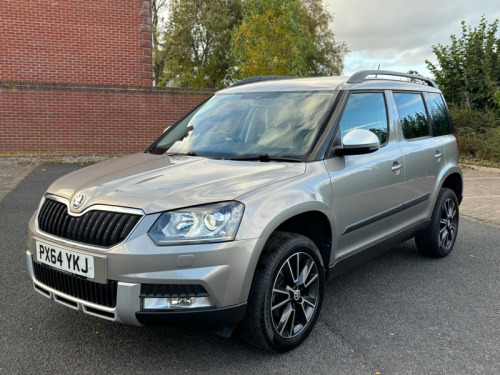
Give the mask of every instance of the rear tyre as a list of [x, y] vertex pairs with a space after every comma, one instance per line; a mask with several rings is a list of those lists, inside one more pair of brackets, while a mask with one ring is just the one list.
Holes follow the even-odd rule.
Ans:
[[415, 237], [415, 241], [418, 249], [422, 254], [433, 257], [440, 258], [447, 256], [452, 250], [457, 237], [459, 221], [459, 207], [457, 198], [453, 190], [446, 188], [442, 188], [439, 193], [433, 212], [429, 226]]
[[322, 305], [325, 278], [322, 258], [315, 244], [305, 236], [283, 232], [276, 232], [269, 239], [264, 249], [264, 255], [257, 268], [250, 294], [246, 315], [241, 327], [243, 338], [252, 345], [268, 351], [285, 352], [296, 347], [307, 338], [314, 326]]

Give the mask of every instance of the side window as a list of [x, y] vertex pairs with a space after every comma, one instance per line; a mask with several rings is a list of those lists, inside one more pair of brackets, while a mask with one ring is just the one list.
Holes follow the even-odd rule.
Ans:
[[380, 141], [380, 144], [384, 144], [388, 138], [388, 124], [385, 100], [383, 93], [351, 93], [340, 123], [341, 136], [343, 137], [349, 130], [356, 129], [365, 129], [371, 131], [377, 135]]
[[422, 95], [418, 93], [394, 93], [394, 95], [400, 118], [401, 125], [405, 139], [412, 139], [421, 137], [425, 137], [430, 135], [429, 131], [428, 120]]
[[441, 94], [435, 93], [428, 93], [426, 96], [427, 106], [431, 116], [433, 124], [433, 134], [436, 136], [444, 135], [452, 133], [451, 128], [449, 114], [445, 103], [443, 98]]

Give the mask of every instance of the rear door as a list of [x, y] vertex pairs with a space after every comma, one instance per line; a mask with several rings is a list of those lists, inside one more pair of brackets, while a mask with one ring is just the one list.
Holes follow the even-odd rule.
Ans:
[[433, 137], [432, 124], [422, 92], [394, 92], [394, 99], [399, 117], [400, 126], [398, 130], [399, 143], [404, 155], [405, 171], [405, 182], [404, 205], [409, 217], [414, 221], [425, 218], [432, 207], [432, 195], [435, 190], [435, 185], [437, 178], [445, 163], [444, 147], [439, 137]]

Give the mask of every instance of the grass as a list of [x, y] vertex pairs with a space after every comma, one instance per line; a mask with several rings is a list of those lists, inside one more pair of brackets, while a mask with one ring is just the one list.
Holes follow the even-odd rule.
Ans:
[[460, 163], [466, 165], [479, 166], [481, 167], [496, 168], [500, 169], [500, 163], [498, 162], [491, 161], [474, 158], [468, 155], [464, 155], [464, 156], [460, 155]]

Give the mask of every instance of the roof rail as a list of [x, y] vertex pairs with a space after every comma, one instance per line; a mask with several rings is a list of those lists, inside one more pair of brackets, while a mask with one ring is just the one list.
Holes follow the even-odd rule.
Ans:
[[247, 78], [237, 82], [231, 85], [230, 87], [233, 87], [247, 84], [260, 81], [277, 80], [294, 78], [296, 77], [290, 76], [271, 75], [268, 75], [264, 76], [256, 76]]
[[348, 80], [347, 83], [362, 83], [366, 78], [368, 76], [374, 75], [393, 76], [411, 79], [420, 81], [426, 84], [431, 87], [438, 88], [438, 85], [432, 80], [428, 78], [425, 78], [421, 76], [412, 74], [402, 73], [392, 71], [376, 70], [365, 70], [354, 73]]

